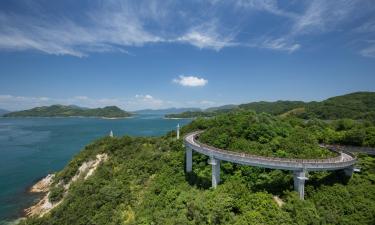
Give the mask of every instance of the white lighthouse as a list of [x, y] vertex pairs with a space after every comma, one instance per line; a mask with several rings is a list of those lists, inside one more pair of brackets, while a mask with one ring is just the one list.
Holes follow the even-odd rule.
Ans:
[[113, 133], [111, 129], [109, 136], [109, 137], [113, 138]]
[[181, 125], [177, 124], [177, 141], [180, 137], [180, 126]]

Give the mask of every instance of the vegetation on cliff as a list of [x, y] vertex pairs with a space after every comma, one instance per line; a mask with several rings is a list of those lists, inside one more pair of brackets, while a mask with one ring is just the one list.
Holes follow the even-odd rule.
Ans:
[[2, 116], [7, 117], [69, 117], [73, 116], [90, 117], [96, 117], [117, 118], [127, 117], [131, 116], [131, 114], [115, 106], [109, 106], [102, 108], [95, 108], [91, 109], [87, 108], [83, 108], [75, 106], [54, 105], [50, 106], [46, 106], [38, 107], [32, 109], [8, 113]]

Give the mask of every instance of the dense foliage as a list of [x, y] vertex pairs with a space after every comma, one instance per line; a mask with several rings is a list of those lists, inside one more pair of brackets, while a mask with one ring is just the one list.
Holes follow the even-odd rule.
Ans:
[[322, 119], [338, 119], [342, 118], [361, 119], [365, 119], [375, 121], [375, 92], [358, 92], [340, 96], [330, 98], [322, 102], [314, 102], [310, 103], [305, 106], [306, 112], [302, 116], [310, 118], [314, 117]]
[[53, 186], [50, 190], [50, 193], [48, 197], [50, 202], [54, 203], [59, 201], [63, 198], [64, 192], [64, 187], [63, 189], [62, 185], [55, 185], [57, 186]]
[[307, 158], [309, 159], [335, 157], [335, 154], [319, 146], [317, 138], [313, 135], [305, 128], [299, 125], [295, 125], [288, 120], [284, 120], [267, 114], [257, 114], [251, 111], [238, 112], [221, 115], [216, 117], [209, 122], [210, 124], [206, 130], [200, 135], [199, 140], [204, 143], [214, 146], [218, 148], [259, 155], [287, 158]]
[[[76, 165], [81, 164], [86, 157], [94, 158], [96, 154], [106, 152], [109, 156], [109, 160], [101, 165], [91, 178], [84, 180], [79, 180], [72, 185], [60, 205], [42, 218], [30, 218], [20, 224], [25, 225], [58, 225], [111, 224], [115, 225], [130, 224], [260, 224], [266, 225], [295, 224], [372, 224], [375, 220], [375, 158], [360, 156], [361, 173], [356, 174], [348, 181], [341, 172], [330, 172], [310, 173], [306, 188], [306, 201], [301, 201], [292, 189], [292, 175], [285, 171], [264, 169], [227, 163], [222, 163], [222, 184], [216, 189], [209, 188], [211, 167], [207, 164], [207, 157], [194, 153], [193, 173], [185, 175], [184, 170], [184, 151], [181, 141], [172, 140], [171, 135], [160, 138], [104, 138], [88, 146], [72, 160], [68, 166], [76, 170]], [[70, 169], [65, 168], [55, 179], [68, 179], [71, 175]], [[273, 197], [279, 195], [284, 204], [280, 208]], [[197, 123], [184, 127], [184, 132], [196, 129]]]
[[288, 115], [297, 116], [300, 118], [308, 119], [317, 118], [327, 120], [347, 118], [354, 119], [363, 119], [375, 122], [375, 92], [358, 92], [330, 98], [321, 102], [284, 101], [268, 102], [263, 101], [259, 102], [255, 102], [228, 107], [223, 109], [219, 107], [216, 109], [197, 112], [187, 112], [176, 114], [166, 115], [166, 117], [170, 118], [174, 117], [179, 118], [212, 117], [222, 113], [238, 111], [239, 110], [251, 110], [259, 113], [263, 112], [274, 115], [290, 116]]
[[170, 114], [165, 115], [165, 118], [189, 118], [206, 117], [211, 117], [216, 115], [219, 113], [216, 111], [209, 112], [203, 111], [186, 111], [186, 112]]
[[[201, 137], [203, 142], [209, 143], [217, 147], [222, 148], [228, 147], [230, 144], [239, 140], [238, 146], [231, 145], [233, 150], [240, 149], [246, 149], [245, 146], [263, 151], [263, 147], [270, 145], [270, 149], [277, 150], [276, 146], [280, 147], [280, 141], [283, 136], [289, 136], [286, 140], [293, 141], [293, 132], [295, 135], [295, 144], [304, 146], [304, 142], [316, 146], [316, 140], [318, 143], [347, 145], [369, 147], [375, 147], [375, 124], [371, 121], [361, 120], [343, 119], [327, 121], [317, 119], [305, 120], [299, 118], [293, 117], [280, 118], [265, 114], [256, 115], [252, 112], [244, 111], [240, 111], [223, 115], [219, 115], [212, 119], [197, 118], [188, 126], [198, 130], [208, 130]], [[246, 119], [251, 119], [251, 117], [255, 118], [259, 117], [268, 122], [259, 124], [259, 120], [256, 122], [246, 121]], [[230, 123], [237, 123], [237, 126], [231, 126]], [[250, 129], [253, 129], [254, 133], [249, 134]], [[263, 155], [268, 155], [269, 152], [263, 152]], [[204, 140], [205, 137], [212, 140]], [[274, 142], [270, 140], [276, 138]], [[277, 151], [272, 151], [275, 155]], [[230, 138], [225, 135], [231, 135]], [[302, 131], [299, 133], [294, 131]], [[307, 140], [302, 139], [307, 138]]]
[[82, 108], [75, 106], [54, 105], [50, 106], [37, 107], [32, 109], [15, 112], [8, 113], [2, 116], [7, 117], [67, 117], [71, 116], [94, 117], [99, 117], [116, 118], [127, 117], [131, 116], [131, 114], [115, 106], [109, 106], [102, 108], [93, 108], [95, 109]]
[[274, 115], [279, 115], [287, 112], [296, 108], [304, 107], [307, 104], [301, 101], [281, 101], [271, 102], [259, 101], [261, 102], [256, 102], [238, 105], [240, 109], [251, 110], [260, 113], [262, 112]]

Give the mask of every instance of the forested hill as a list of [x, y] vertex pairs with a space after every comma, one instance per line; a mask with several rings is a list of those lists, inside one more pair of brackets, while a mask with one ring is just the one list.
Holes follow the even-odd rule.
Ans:
[[[309, 179], [306, 183], [306, 197], [303, 202], [293, 190], [293, 174], [289, 171], [264, 169], [250, 166], [243, 166], [223, 161], [221, 165], [221, 184], [215, 189], [211, 189], [211, 167], [206, 156], [194, 154], [193, 173], [185, 174], [185, 152], [181, 138], [177, 141], [175, 131], [164, 136], [155, 138], [147, 137], [105, 137], [88, 145], [61, 171], [55, 174], [48, 198], [56, 207], [41, 217], [37, 215], [20, 222], [21, 225], [71, 225], [94, 224], [102, 225], [139, 224], [191, 224], [273, 225], [330, 224], [373, 225], [375, 220], [375, 157], [360, 155], [358, 165], [362, 170], [349, 180], [342, 171], [324, 172], [309, 172]], [[269, 115], [243, 111], [208, 119], [200, 118], [181, 128], [182, 136], [192, 131], [204, 129], [208, 132], [205, 141], [219, 147], [242, 147], [244, 151], [249, 147], [258, 147], [258, 154], [268, 154], [266, 147], [279, 156], [294, 157], [299, 150], [306, 152], [319, 141], [344, 144], [349, 140], [360, 140], [357, 131], [363, 131], [364, 141], [358, 145], [375, 146], [375, 128], [372, 124], [361, 121], [349, 121], [343, 120], [326, 122], [319, 120], [306, 121], [293, 117], [279, 118]], [[98, 168], [89, 176], [80, 173], [101, 155], [107, 159], [97, 164]], [[289, 151], [277, 151], [273, 146]], [[320, 152], [314, 151], [314, 157]], [[305, 148], [301, 150], [301, 143]]]
[[173, 117], [177, 118], [198, 117], [208, 117], [223, 113], [230, 111], [247, 110], [251, 110], [257, 112], [263, 112], [275, 115], [284, 115], [282, 116], [294, 115], [303, 118], [335, 119], [340, 118], [363, 119], [369, 119], [375, 122], [375, 92], [357, 92], [349, 94], [330, 98], [326, 100], [319, 102], [286, 101], [266, 102], [265, 101], [242, 104], [225, 110], [221, 109], [215, 110], [196, 112], [186, 112], [179, 114], [172, 114], [165, 116], [169, 118]]
[[355, 119], [370, 119], [375, 121], [375, 92], [358, 92], [349, 94], [330, 98], [324, 101], [320, 102], [313, 102], [309, 103], [305, 106], [306, 116], [316, 116], [317, 118], [326, 119], [350, 118]]
[[29, 110], [20, 111], [16, 112], [13, 112], [3, 115], [5, 117], [68, 117], [72, 116], [93, 117], [119, 118], [132, 116], [131, 114], [115, 106], [109, 106], [102, 108], [92, 108], [94, 109], [87, 108], [83, 108], [75, 106], [54, 105], [50, 106], [46, 106], [33, 108]]

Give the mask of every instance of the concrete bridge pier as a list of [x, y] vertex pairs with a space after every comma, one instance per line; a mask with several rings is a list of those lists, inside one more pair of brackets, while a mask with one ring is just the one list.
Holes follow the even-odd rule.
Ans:
[[305, 174], [305, 171], [294, 171], [294, 190], [298, 192], [299, 194], [300, 199], [303, 200], [304, 198], [304, 192], [305, 180], [309, 180], [308, 179]]
[[354, 166], [351, 166], [344, 169], [344, 171], [345, 175], [349, 177], [352, 177], [354, 170]]
[[186, 152], [185, 150], [186, 156], [186, 172], [191, 172], [192, 170], [192, 149], [188, 147], [186, 147]]
[[220, 182], [220, 160], [217, 159], [213, 157], [210, 157], [209, 164], [212, 165], [212, 187], [214, 188], [218, 187], [217, 186]]

